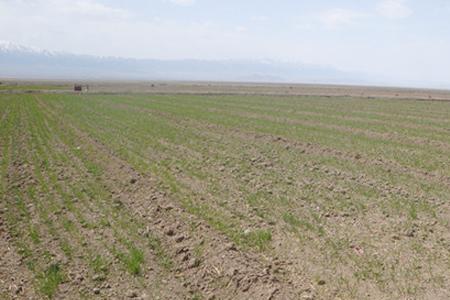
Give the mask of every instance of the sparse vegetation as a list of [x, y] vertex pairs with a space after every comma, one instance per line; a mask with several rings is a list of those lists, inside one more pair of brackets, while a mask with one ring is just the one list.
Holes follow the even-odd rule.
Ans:
[[0, 91], [28, 91], [32, 92], [33, 91], [39, 91], [44, 90], [42, 91], [61, 90], [70, 90], [70, 86], [58, 85], [27, 85], [7, 84], [0, 84]]
[[52, 298], [55, 294], [59, 285], [59, 284], [63, 282], [64, 278], [62, 271], [59, 264], [51, 264], [45, 271], [38, 276], [39, 291], [48, 298]]
[[[306, 297], [353, 299], [380, 298], [423, 298], [446, 299], [450, 292], [448, 250], [450, 165], [450, 104], [445, 102], [316, 97], [152, 95], [1, 94], [0, 99], [0, 180], [2, 229], [11, 237], [0, 241], [9, 249], [7, 261], [20, 268], [17, 273], [35, 286], [22, 286], [18, 294], [32, 293], [49, 298], [91, 298], [99, 294], [110, 298], [139, 294], [169, 298], [176, 295], [186, 299], [202, 299], [214, 294], [221, 298], [269, 297], [273, 287], [264, 283], [272, 281], [277, 290], [276, 297], [297, 298], [308, 290]], [[293, 278], [309, 288], [292, 285]], [[255, 276], [267, 276], [254, 282]]]
[[128, 253], [118, 252], [117, 254], [118, 258], [122, 261], [126, 268], [129, 273], [133, 275], [140, 275], [141, 273], [141, 266], [144, 261], [144, 257], [142, 251], [134, 247], [132, 247], [129, 251]]
[[259, 250], [263, 250], [267, 249], [267, 248], [270, 243], [272, 239], [272, 235], [270, 231], [266, 230], [256, 230], [258, 231], [253, 231], [248, 233], [244, 232], [243, 235], [243, 239], [245, 244], [258, 248]]
[[90, 265], [93, 270], [95, 274], [100, 275], [106, 275], [108, 271], [108, 264], [105, 258], [104, 258], [100, 255], [97, 254], [93, 259], [91, 259]]

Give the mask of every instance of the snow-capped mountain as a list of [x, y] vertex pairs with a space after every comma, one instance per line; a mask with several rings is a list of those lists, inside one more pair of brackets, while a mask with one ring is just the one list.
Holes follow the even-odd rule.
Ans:
[[52, 51], [20, 45], [0, 40], [0, 77], [38, 79], [91, 79], [168, 80], [196, 80], [219, 81], [282, 82], [338, 83], [364, 83], [358, 74], [347, 73], [328, 67], [280, 62], [269, 60], [195, 60], [191, 59], [175, 60], [138, 59], [81, 55]]
[[48, 56], [57, 54], [57, 52], [50, 51], [38, 48], [37, 47], [25, 46], [8, 41], [6, 41], [0, 40], [0, 52], [3, 53], [26, 53], [31, 54], [44, 55]]

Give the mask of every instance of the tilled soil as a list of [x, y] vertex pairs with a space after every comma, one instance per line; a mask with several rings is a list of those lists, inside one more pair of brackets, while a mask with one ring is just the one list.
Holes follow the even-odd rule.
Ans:
[[450, 108], [444, 103], [375, 100], [318, 98], [130, 95], [112, 96], [42, 95], [4, 95], [0, 97], [1, 143], [0, 270], [0, 296], [7, 299], [96, 299], [445, 299], [449, 297], [449, 197], [450, 179], [446, 129], [450, 123]]
[[27, 268], [23, 264], [20, 256], [11, 245], [11, 237], [5, 225], [5, 222], [0, 215], [0, 253], [1, 257], [0, 264], [0, 296], [4, 299], [12, 299], [20, 296], [28, 299], [36, 297], [32, 286], [32, 276]]
[[[186, 289], [193, 293], [200, 291], [209, 298], [219, 298], [248, 299], [252, 297], [259, 299], [288, 299], [294, 297], [293, 286], [282, 281], [279, 275], [274, 273], [274, 264], [278, 265], [277, 272], [286, 262], [275, 260], [255, 254], [240, 251], [229, 239], [213, 230], [206, 222], [189, 214], [178, 202], [171, 198], [169, 193], [161, 191], [160, 184], [154, 178], [143, 176], [137, 172], [124, 161], [112, 155], [104, 145], [90, 139], [78, 131], [78, 136], [84, 143], [95, 145], [95, 155], [99, 157], [98, 163], [107, 162], [103, 167], [108, 175], [105, 179], [117, 202], [123, 204], [135, 219], [139, 219], [142, 223], [147, 225], [139, 230], [141, 236], [155, 235], [162, 241], [170, 256], [176, 266], [175, 275]], [[123, 189], [116, 189], [122, 182], [131, 182]], [[196, 248], [201, 247], [202, 253], [195, 253]]]

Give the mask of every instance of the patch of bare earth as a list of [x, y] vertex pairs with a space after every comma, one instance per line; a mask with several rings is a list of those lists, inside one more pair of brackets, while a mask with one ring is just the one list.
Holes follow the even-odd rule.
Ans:
[[0, 284], [0, 298], [5, 299], [37, 299], [33, 287], [32, 276], [27, 268], [23, 263], [21, 257], [17, 254], [17, 250], [11, 241], [12, 240], [5, 222], [3, 218], [5, 211], [5, 207], [0, 207]]

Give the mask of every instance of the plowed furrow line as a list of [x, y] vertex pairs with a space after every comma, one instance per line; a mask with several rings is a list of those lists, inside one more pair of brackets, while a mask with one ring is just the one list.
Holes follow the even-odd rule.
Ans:
[[[166, 293], [170, 293], [162, 288], [162, 281], [172, 281], [170, 285], [181, 291], [172, 292], [170, 297], [174, 297], [184, 298], [182, 288], [172, 278], [166, 277], [165, 272], [157, 267], [159, 259], [149, 245], [150, 239], [138, 235], [138, 230], [141, 229], [136, 221], [134, 216], [129, 215], [121, 206], [116, 206], [121, 203], [115, 198], [111, 198], [111, 194], [118, 193], [114, 189], [124, 182], [116, 182], [110, 187], [106, 181], [98, 181], [102, 177], [97, 174], [96, 179], [98, 186], [94, 186], [91, 194], [98, 195], [104, 195], [102, 199], [90, 199], [90, 203], [86, 203], [86, 206], [91, 207], [91, 212], [85, 214], [87, 219], [94, 225], [101, 234], [101, 236], [92, 236], [93, 232], [85, 232], [85, 236], [89, 238], [87, 245], [98, 244], [97, 250], [104, 249], [98, 254], [107, 250], [110, 255], [103, 254], [104, 257], [108, 257], [114, 265], [118, 258], [125, 259], [121, 253], [126, 253], [135, 249], [143, 252], [145, 257], [145, 265], [139, 268], [139, 274], [149, 280], [143, 281], [138, 278], [131, 275], [126, 281], [120, 273], [128, 272], [118, 265], [114, 267], [108, 272], [107, 281], [116, 291], [122, 291], [126, 293], [127, 290], [134, 289], [140, 294], [146, 294], [151, 297], [169, 297]], [[82, 145], [80, 150], [82, 155], [73, 154], [70, 150], [74, 146], [73, 142], [66, 140], [70, 145], [63, 144], [59, 145], [60, 148], [65, 149], [65, 153], [71, 153], [71, 160], [83, 164], [88, 160], [92, 159], [92, 149], [89, 145], [78, 140], [78, 144]], [[63, 130], [65, 139], [69, 136], [73, 139], [71, 130], [58, 120], [55, 125], [54, 132], [60, 134], [59, 130]], [[88, 182], [91, 175], [82, 173], [78, 175], [85, 178], [79, 183], [84, 184]], [[98, 162], [88, 161], [92, 165]], [[89, 190], [89, 185], [84, 187]], [[83, 165], [79, 168], [87, 167]], [[145, 266], [151, 266], [149, 269]]]
[[[159, 237], [172, 258], [176, 263], [176, 272], [193, 292], [200, 292], [205, 295], [216, 294], [225, 298], [247, 298], [251, 295], [269, 296], [273, 295], [282, 298], [292, 295], [293, 288], [286, 287], [279, 289], [285, 283], [272, 280], [271, 263], [258, 255], [239, 251], [223, 236], [211, 228], [208, 224], [186, 212], [185, 206], [181, 205], [180, 199], [175, 201], [161, 187], [161, 183], [151, 177], [141, 175], [130, 190], [124, 189], [117, 192], [128, 210], [132, 211], [136, 219], [147, 225], [143, 234], [153, 234]], [[76, 132], [80, 140], [84, 140], [84, 144], [96, 145], [98, 163], [103, 164], [112, 183], [117, 182], [124, 182], [137, 173], [129, 165], [111, 154], [105, 147], [80, 132]]]
[[[161, 115], [169, 119], [174, 123], [181, 127], [195, 128], [194, 134], [200, 137], [197, 143], [187, 146], [194, 147], [205, 143], [203, 148], [209, 151], [216, 151], [213, 153], [209, 152], [204, 154], [205, 157], [215, 157], [224, 153], [229, 156], [234, 154], [233, 148], [225, 149], [221, 153], [216, 150], [220, 147], [223, 148], [226, 144], [237, 145], [241, 148], [246, 150], [257, 145], [273, 145], [281, 147], [293, 147], [290, 151], [294, 156], [295, 152], [302, 154], [299, 156], [330, 157], [337, 158], [343, 163], [355, 166], [359, 166], [364, 169], [370, 166], [384, 174], [376, 175], [384, 177], [391, 176], [397, 173], [403, 176], [413, 176], [418, 184], [422, 184], [425, 182], [438, 186], [443, 184], [450, 185], [450, 178], [408, 166], [407, 167], [394, 161], [379, 157], [379, 158], [366, 157], [358, 152], [341, 151], [316, 144], [300, 142], [295, 140], [243, 129], [231, 128], [192, 119], [176, 117], [169, 114]], [[210, 143], [217, 138], [218, 147], [213, 148], [207, 147], [207, 143]], [[367, 183], [372, 179], [383, 182], [383, 178], [369, 178], [364, 179]], [[152, 114], [158, 114], [158, 111], [145, 109]], [[227, 139], [230, 143], [222, 140], [225, 131]], [[358, 177], [361, 175], [368, 176], [364, 173], [351, 175]], [[234, 158], [239, 161], [242, 157], [238, 156]], [[197, 147], [197, 151], [199, 151], [202, 147]], [[215, 174], [220, 174], [219, 169]], [[214, 174], [209, 174], [210, 176], [214, 176]], [[302, 162], [299, 167], [304, 164]]]
[[11, 188], [10, 185], [16, 176], [13, 166], [16, 160], [15, 156], [17, 153], [16, 143], [21, 140], [17, 135], [18, 129], [17, 125], [20, 121], [19, 110], [14, 103], [9, 102], [7, 107], [9, 112], [8, 117], [3, 120], [1, 130], [0, 128], [1, 135], [0, 139], [1, 143], [1, 170], [0, 177], [1, 181], [0, 198], [0, 278], [0, 297], [3, 299], [14, 299], [18, 297], [22, 297], [27, 298], [36, 296], [33, 286], [33, 275], [28, 269], [23, 262], [23, 258], [20, 254], [18, 246], [20, 245], [17, 241], [17, 235], [19, 232], [16, 228], [16, 218], [10, 215], [14, 212], [9, 205], [10, 197], [8, 194]]

